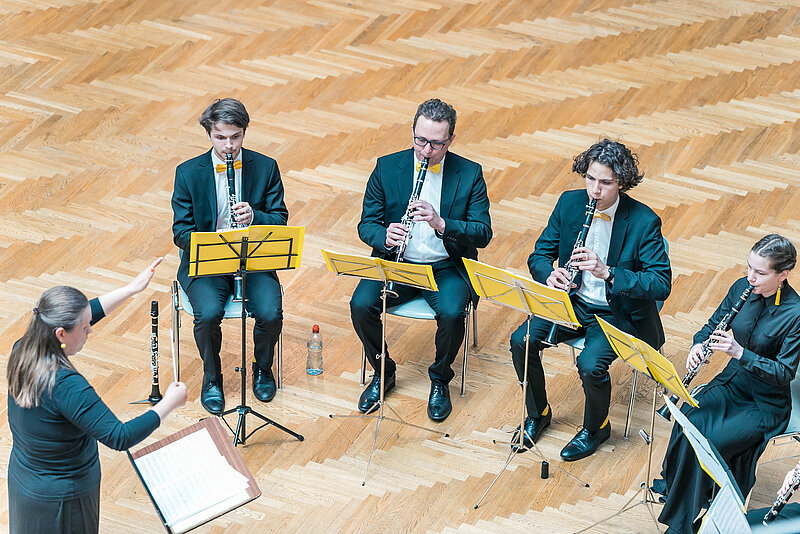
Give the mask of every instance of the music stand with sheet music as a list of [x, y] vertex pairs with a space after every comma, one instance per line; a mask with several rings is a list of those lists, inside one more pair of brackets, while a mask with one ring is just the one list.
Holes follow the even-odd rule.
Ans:
[[[648, 446], [648, 455], [645, 481], [641, 483], [640, 488], [615, 514], [600, 520], [581, 530], [577, 534], [588, 530], [641, 504], [646, 507], [659, 533], [661, 531], [651, 504], [659, 502], [654, 496], [650, 487], [650, 476], [652, 461], [656, 407], [659, 385], [671, 391], [693, 407], [699, 406], [686, 389], [673, 364], [647, 343], [621, 330], [596, 315], [595, 316], [614, 352], [624, 361], [635, 369], [656, 382], [653, 392], [650, 434], [640, 429], [640, 434]], [[632, 505], [631, 502], [636, 499], [640, 492], [644, 493], [642, 500]]]
[[[567, 293], [544, 285], [527, 278], [521, 277], [504, 270], [465, 257], [463, 261], [471, 283], [477, 294], [481, 297], [504, 306], [519, 310], [526, 314], [525, 356], [522, 382], [517, 382], [521, 387], [520, 415], [521, 419], [520, 430], [517, 434], [519, 441], [510, 443], [511, 451], [503, 467], [475, 505], [476, 510], [518, 452], [524, 452], [525, 405], [530, 338], [530, 320], [535, 316], [557, 324], [575, 329], [581, 326], [576, 317]], [[573, 478], [586, 487], [590, 485], [554, 464], [558, 470]], [[528, 435], [536, 452], [543, 460], [547, 459], [533, 441], [532, 437]]]
[[676, 424], [680, 425], [684, 435], [694, 451], [700, 466], [722, 490], [717, 495], [703, 518], [699, 532], [705, 534], [732, 534], [749, 533], [751, 529], [745, 516], [744, 503], [745, 499], [728, 466], [713, 444], [695, 427], [684, 413], [671, 401], [664, 395], [668, 409], [675, 418]]
[[[381, 299], [382, 303], [381, 354], [377, 355], [380, 360], [380, 396], [376, 404], [378, 408], [378, 415], [369, 415], [375, 410], [375, 405], [371, 406], [366, 413], [357, 415], [345, 414], [330, 414], [329, 418], [376, 418], [376, 426], [371, 450], [365, 470], [362, 486], [365, 484], [368, 471], [374, 452], [381, 423], [384, 419], [449, 437], [447, 433], [407, 422], [400, 417], [384, 400], [385, 392], [386, 323], [387, 295], [398, 296], [388, 289], [389, 282], [431, 291], [438, 291], [431, 266], [426, 264], [414, 264], [390, 261], [379, 258], [338, 253], [321, 249], [329, 270], [339, 276], [352, 276], [382, 282]], [[384, 416], [384, 406], [392, 412], [396, 418]]]
[[254, 478], [236, 449], [228, 440], [218, 418], [209, 417], [135, 452], [125, 451], [138, 477], [143, 484], [161, 522], [169, 534], [186, 532], [257, 498], [261, 493]]
[[[304, 228], [275, 225], [257, 225], [244, 228], [217, 232], [195, 232], [191, 234], [189, 268], [189, 276], [215, 276], [227, 274], [236, 274], [242, 277], [241, 333], [241, 367], [234, 370], [241, 374], [241, 404], [235, 408], [224, 411], [220, 416], [234, 435], [234, 445], [245, 444], [248, 437], [265, 426], [272, 425], [303, 442], [303, 436], [260, 414], [247, 405], [246, 398], [247, 351], [246, 342], [246, 276], [248, 272], [259, 272], [292, 269], [299, 267], [303, 248]], [[246, 432], [246, 417], [249, 413], [262, 420], [263, 424], [249, 433]], [[230, 413], [238, 413], [238, 421], [235, 431], [223, 418]]]

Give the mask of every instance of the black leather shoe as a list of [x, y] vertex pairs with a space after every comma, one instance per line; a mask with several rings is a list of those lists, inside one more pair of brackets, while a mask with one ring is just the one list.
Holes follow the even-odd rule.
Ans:
[[550, 425], [552, 417], [552, 411], [549, 409], [547, 415], [536, 418], [528, 416], [525, 418], [523, 442], [523, 448], [519, 450], [519, 436], [520, 426], [517, 427], [512, 438], [511, 449], [523, 452], [528, 449], [532, 448], [534, 443], [538, 440], [545, 428]]
[[[371, 381], [362, 393], [359, 400], [358, 409], [363, 413], [371, 413], [378, 408], [378, 402], [380, 398], [381, 379], [379, 373], [373, 376]], [[384, 395], [394, 389], [397, 375], [393, 374], [385, 378], [385, 386]]]
[[201, 393], [201, 405], [210, 413], [216, 415], [223, 412], [225, 404], [222, 386], [222, 378], [221, 376], [216, 380], [207, 381], [204, 377]]
[[432, 383], [428, 402], [427, 411], [429, 418], [437, 422], [445, 420], [452, 411], [452, 405], [450, 399], [449, 386], [446, 384]]
[[566, 461], [575, 461], [589, 456], [595, 452], [600, 445], [610, 437], [610, 423], [607, 423], [605, 427], [592, 432], [584, 428], [578, 432], [574, 438], [564, 447], [560, 454], [562, 459]]
[[277, 390], [274, 376], [271, 369], [266, 371], [254, 364], [253, 367], [253, 380], [252, 385], [254, 394], [257, 399], [263, 402], [269, 402], [274, 398]]

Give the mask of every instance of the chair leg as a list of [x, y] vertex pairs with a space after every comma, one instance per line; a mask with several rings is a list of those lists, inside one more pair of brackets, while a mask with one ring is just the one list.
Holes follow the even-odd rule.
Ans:
[[366, 371], [366, 354], [362, 344], [362, 355], [361, 364], [360, 381], [360, 385], [363, 386], [365, 385]]
[[282, 330], [281, 330], [277, 344], [277, 362], [276, 385], [278, 390], [282, 390]]
[[471, 302], [468, 306], [467, 313], [465, 319], [465, 337], [463, 347], [464, 345], [464, 356], [463, 360], [460, 396], [465, 398], [466, 377], [468, 365], [469, 342], [470, 322], [470, 310], [474, 309]]
[[624, 433], [624, 439], [628, 440], [629, 434], [630, 425], [632, 414], [633, 408], [635, 400], [635, 395], [638, 377], [638, 371], [634, 368], [631, 388], [631, 392]]
[[473, 339], [473, 347], [477, 348], [478, 344], [477, 323], [477, 308], [474, 304], [470, 304], [472, 311], [472, 317]]
[[576, 365], [576, 359], [575, 348], [571, 346], [570, 345], [571, 355], [573, 365]]

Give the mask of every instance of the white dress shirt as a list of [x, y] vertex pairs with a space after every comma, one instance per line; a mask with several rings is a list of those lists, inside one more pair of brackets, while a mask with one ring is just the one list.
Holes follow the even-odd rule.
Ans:
[[[414, 223], [404, 255], [404, 259], [417, 263], [433, 263], [449, 257], [441, 238], [437, 237], [434, 230], [426, 220]], [[439, 173], [434, 173], [428, 168], [419, 199], [429, 203], [437, 213], [440, 213], [442, 182], [445, 162], [443, 157]], [[412, 188], [418, 174], [414, 165], [412, 169]], [[411, 155], [416, 163], [416, 155]]]
[[[228, 192], [227, 169], [217, 173], [215, 168], [219, 164], [226, 165], [226, 162], [220, 159], [212, 149], [212, 164], [215, 170], [217, 208], [216, 231], [220, 231], [230, 229], [229, 220], [229, 215], [230, 211], [229, 206]], [[242, 168], [234, 169], [235, 175], [236, 202], [241, 201], [242, 182]], [[238, 154], [234, 161], [241, 161], [242, 153], [241, 148]]]
[[[610, 217], [610, 221], [600, 218], [593, 219], [586, 238], [585, 246], [595, 252], [603, 263], [607, 262], [611, 236], [615, 215], [619, 202], [618, 196], [615, 203], [607, 209], [596, 212], [605, 214]], [[596, 277], [586, 270], [582, 277], [582, 284], [576, 295], [586, 302], [600, 306], [609, 306], [606, 297], [606, 281]]]

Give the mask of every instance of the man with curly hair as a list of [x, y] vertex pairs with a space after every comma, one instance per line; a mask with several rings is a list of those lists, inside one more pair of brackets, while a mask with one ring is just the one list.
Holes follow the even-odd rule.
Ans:
[[[608, 368], [616, 357], [595, 317], [599, 317], [659, 349], [665, 339], [656, 303], [667, 298], [671, 289], [671, 269], [661, 232], [661, 220], [650, 208], [630, 197], [626, 192], [640, 183], [643, 177], [638, 171], [638, 158], [623, 144], [604, 139], [574, 158], [573, 171], [585, 178], [585, 189], [566, 191], [560, 197], [528, 260], [528, 266], [534, 280], [568, 292], [581, 328], [576, 330], [558, 326], [555, 341], [561, 342], [581, 336], [585, 336], [585, 347], [576, 361], [585, 396], [583, 427], [560, 453], [566, 462], [591, 456], [610, 435], [609, 413], [611, 386]], [[551, 422], [552, 411], [547, 398], [541, 357], [552, 323], [535, 317], [530, 324], [530, 352], [528, 360], [528, 385], [525, 399], [527, 414], [524, 425], [524, 447], [529, 449]], [[513, 364], [521, 382], [524, 373], [526, 321], [512, 334], [510, 342]], [[591, 199], [597, 199], [595, 215], [583, 247], [573, 249]], [[581, 271], [575, 283], [570, 286], [570, 272], [563, 267], [569, 259]]]

